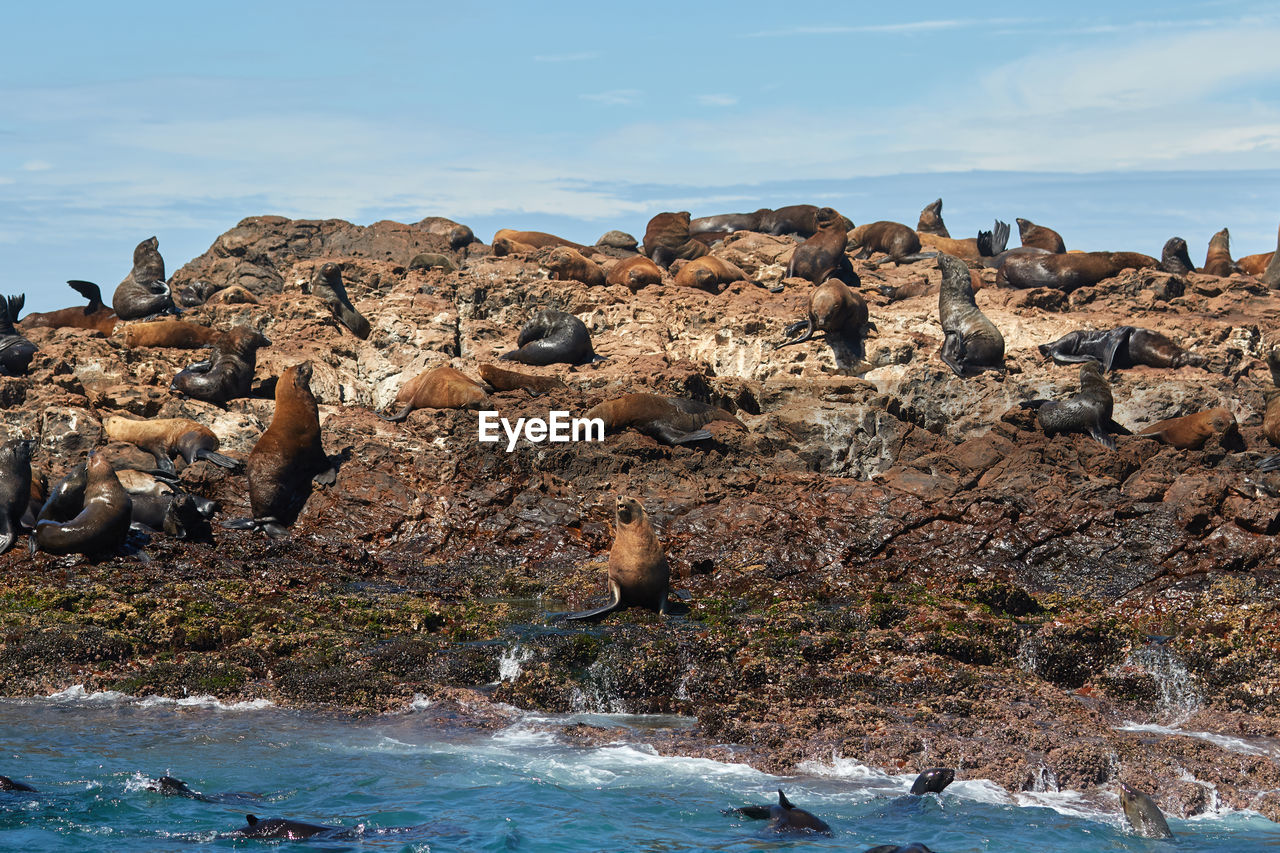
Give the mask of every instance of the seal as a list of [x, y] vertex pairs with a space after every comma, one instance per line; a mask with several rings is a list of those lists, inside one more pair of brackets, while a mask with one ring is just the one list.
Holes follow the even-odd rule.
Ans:
[[0, 299], [0, 375], [19, 376], [26, 375], [37, 347], [20, 333], [14, 326], [14, 321], [18, 316], [25, 302], [25, 294]]
[[1163, 814], [1150, 796], [1120, 781], [1120, 795], [1121, 805], [1125, 816], [1131, 826], [1139, 836], [1150, 838], [1173, 838], [1172, 833]]
[[149, 533], [160, 532], [179, 539], [208, 534], [208, 520], [216, 513], [217, 505], [215, 501], [181, 491], [166, 479], [160, 479], [151, 473], [128, 469], [116, 471], [120, 483], [130, 495], [133, 504], [131, 514], [131, 528]]
[[[828, 336], [835, 335], [847, 338], [857, 335], [868, 325], [868, 308], [862, 296], [837, 279], [830, 278], [810, 292], [807, 318], [789, 326], [783, 334], [789, 339], [777, 345], [774, 349], [809, 341], [817, 330]], [[796, 336], [804, 328], [803, 333]]]
[[1015, 220], [1019, 228], [1022, 247], [1040, 248], [1052, 253], [1066, 253], [1066, 248], [1063, 239], [1056, 231], [1047, 227], [1038, 225], [1026, 219], [1020, 217]]
[[534, 231], [518, 231], [510, 229], [500, 229], [495, 233], [494, 246], [501, 240], [534, 248], [568, 247], [578, 251], [587, 250], [586, 246], [546, 232]]
[[[816, 215], [819, 207], [809, 204], [786, 206], [772, 210], [762, 209], [761, 214], [759, 232], [775, 236], [793, 234], [803, 238], [811, 236], [817, 229]], [[852, 230], [854, 225], [846, 220], [846, 230]]]
[[1275, 254], [1275, 251], [1244, 256], [1236, 260], [1235, 266], [1239, 272], [1257, 277], [1262, 275], [1270, 264]]
[[1067, 334], [1055, 341], [1038, 346], [1041, 354], [1060, 364], [1078, 363], [1091, 360], [1099, 362], [1105, 371], [1142, 365], [1160, 368], [1177, 368], [1187, 365], [1201, 367], [1205, 365], [1204, 357], [1187, 351], [1162, 333], [1141, 327], [1121, 326], [1110, 330], [1077, 330]]
[[39, 550], [58, 555], [76, 553], [92, 556], [114, 552], [122, 545], [128, 533], [131, 520], [132, 500], [121, 484], [109, 461], [100, 452], [92, 452], [87, 462], [83, 506], [73, 518], [63, 521], [49, 519], [37, 521], [32, 550]]
[[559, 363], [578, 365], [590, 363], [603, 359], [594, 353], [589, 332], [583, 322], [573, 315], [552, 309], [545, 309], [538, 312], [521, 328], [517, 342], [518, 349], [502, 354], [499, 359], [519, 362], [532, 365], [545, 365]]
[[618, 230], [611, 230], [602, 235], [595, 244], [595, 248], [611, 249], [634, 253], [639, 251], [639, 241], [629, 233]]
[[943, 254], [938, 256], [938, 265], [943, 275], [939, 295], [939, 316], [944, 335], [944, 341], [940, 353], [942, 360], [960, 377], [972, 376], [986, 369], [1003, 370], [1004, 349], [1005, 345], [1002, 334], [976, 305], [971, 275], [963, 260]]
[[55, 328], [65, 327], [95, 330], [109, 336], [112, 332], [118, 320], [115, 311], [105, 306], [102, 301], [99, 286], [95, 283], [78, 280], [70, 280], [66, 283], [88, 300], [87, 306], [66, 308], [50, 312], [40, 312], [28, 314], [19, 324], [25, 329], [38, 327]]
[[564, 247], [555, 247], [541, 264], [552, 272], [552, 279], [563, 281], [577, 281], [588, 286], [604, 286], [606, 282], [605, 273], [597, 263], [585, 257], [575, 249]]
[[563, 381], [557, 377], [524, 374], [499, 368], [495, 365], [486, 363], [479, 366], [482, 379], [499, 392], [523, 389], [534, 395], [566, 387]]
[[187, 465], [203, 459], [224, 468], [238, 470], [242, 467], [240, 462], [217, 452], [220, 445], [218, 437], [208, 427], [186, 418], [139, 420], [110, 415], [102, 421], [107, 440], [131, 443], [153, 454], [158, 469], [166, 473], [174, 473], [173, 456], [181, 456]]
[[848, 235], [848, 244], [850, 248], [859, 250], [854, 257], [867, 258], [873, 253], [878, 252], [888, 254], [889, 260], [900, 261], [915, 260], [921, 249], [921, 240], [914, 230], [900, 223], [889, 221], [879, 221], [855, 227]]
[[1205, 274], [1223, 277], [1231, 275], [1234, 270], [1230, 252], [1229, 241], [1230, 237], [1228, 228], [1224, 228], [1215, 234], [1209, 241], [1205, 263], [1201, 271]]
[[865, 853], [936, 853], [924, 843], [911, 843], [906, 845], [878, 845], [863, 852]]
[[1065, 254], [1022, 254], [1006, 253], [998, 269], [997, 284], [1005, 284], [1017, 288], [1051, 287], [1070, 292], [1080, 287], [1091, 286], [1126, 269], [1158, 268], [1160, 262], [1148, 255], [1132, 252], [1074, 252]]
[[0, 791], [11, 792], [21, 792], [38, 793], [37, 789], [25, 783], [14, 780], [8, 776], [0, 775]]
[[726, 411], [699, 401], [685, 398], [668, 398], [646, 393], [632, 393], [604, 401], [588, 410], [586, 418], [602, 418], [607, 432], [632, 427], [666, 445], [674, 445], [712, 438], [712, 434], [703, 427], [714, 421], [729, 421], [746, 428], [736, 417]]
[[1172, 237], [1164, 244], [1159, 268], [1163, 271], [1180, 275], [1194, 272], [1195, 268], [1190, 258], [1186, 241], [1180, 237]]
[[302, 840], [318, 836], [335, 839], [351, 832], [343, 827], [312, 824], [289, 819], [277, 818], [261, 819], [249, 813], [246, 817], [246, 826], [229, 834], [233, 837], [264, 839]]
[[832, 277], [850, 286], [858, 286], [860, 281], [845, 252], [849, 237], [844, 227], [843, 217], [835, 210], [829, 207], [822, 207], [817, 213], [818, 230], [793, 250], [784, 278], [795, 277], [804, 278], [818, 286]]
[[616, 262], [608, 271], [606, 277], [606, 284], [613, 285], [623, 285], [633, 292], [637, 292], [644, 287], [651, 285], [660, 285], [662, 281], [662, 269], [642, 254]]
[[153, 236], [139, 243], [134, 250], [132, 270], [118, 286], [113, 296], [113, 307], [118, 318], [124, 320], [138, 319], [162, 313], [177, 313], [166, 279], [164, 262], [159, 252], [157, 239]]
[[927, 769], [919, 774], [911, 787], [910, 794], [919, 796], [928, 793], [940, 793], [955, 779], [955, 771], [951, 768], [936, 767]]
[[408, 266], [409, 270], [420, 269], [432, 269], [437, 268], [442, 269], [446, 272], [455, 272], [458, 268], [453, 260], [446, 255], [436, 252], [422, 252], [414, 255]]
[[1264, 392], [1265, 405], [1262, 430], [1264, 435], [1273, 446], [1280, 447], [1280, 343], [1269, 350], [1267, 358], [1267, 362], [1272, 378], [1272, 387]]
[[1266, 284], [1272, 289], [1280, 289], [1280, 231], [1278, 231], [1276, 251], [1272, 253], [1271, 259], [1266, 267], [1259, 277], [1260, 281]]
[[1108, 433], [1130, 434], [1128, 430], [1112, 420], [1113, 399], [1110, 387], [1105, 378], [1098, 362], [1090, 360], [1080, 364], [1080, 391], [1068, 399], [1060, 401], [1032, 400], [1021, 404], [1023, 408], [1033, 408], [1037, 410], [1037, 420], [1047, 435], [1069, 432], [1086, 432], [1107, 448], [1115, 450], [1115, 439]]
[[402, 386], [395, 399], [395, 403], [404, 407], [395, 415], [376, 414], [386, 422], [403, 422], [413, 410], [424, 408], [445, 409], [476, 408], [488, 397], [482, 386], [459, 371], [447, 366], [440, 366], [419, 374]]
[[642, 252], [660, 267], [667, 268], [677, 259], [692, 260], [705, 256], [708, 252], [707, 246], [702, 242], [692, 238], [690, 227], [690, 213], [686, 211], [658, 213], [648, 222], [643, 240]]
[[198, 348], [216, 344], [223, 336], [222, 332], [211, 327], [176, 319], [162, 320], [128, 324], [124, 331], [124, 345], [129, 348], [148, 347]]
[[248, 326], [237, 326], [222, 335], [214, 346], [208, 359], [192, 364], [174, 376], [170, 386], [172, 390], [203, 401], [222, 405], [232, 399], [248, 396], [256, 368], [256, 353], [259, 348], [271, 345], [267, 338]]
[[22, 525], [22, 520], [30, 505], [32, 485], [31, 457], [34, 443], [29, 440], [13, 439], [0, 446], [0, 555], [8, 550], [13, 544]]
[[367, 339], [370, 333], [370, 323], [351, 303], [342, 280], [340, 268], [335, 263], [325, 263], [314, 273], [309, 285], [310, 292], [324, 300], [337, 319], [361, 340]]
[[690, 232], [695, 235], [708, 234], [726, 234], [741, 231], [760, 231], [762, 217], [773, 212], [767, 209], [761, 209], [751, 213], [734, 213], [695, 218], [690, 221]]
[[1184, 416], [1160, 421], [1141, 430], [1137, 435], [1146, 436], [1179, 449], [1201, 449], [1211, 437], [1218, 436], [1222, 444], [1241, 445], [1236, 419], [1226, 408], [1213, 408]]
[[919, 233], [928, 234], [950, 239], [950, 235], [942, 217], [942, 198], [938, 199], [923, 208], [915, 230]]
[[433, 216], [424, 218], [415, 225], [430, 234], [446, 238], [451, 249], [456, 251], [464, 249], [476, 240], [473, 230], [465, 225], [446, 218]]
[[736, 266], [711, 254], [696, 259], [681, 266], [675, 274], [673, 281], [677, 286], [697, 288], [714, 294], [718, 293], [726, 286], [734, 282], [748, 280], [746, 274]]
[[641, 503], [633, 497], [618, 495], [615, 508], [615, 539], [610, 552], [608, 567], [608, 583], [612, 601], [601, 608], [567, 615], [566, 620], [596, 622], [613, 612], [631, 607], [645, 608], [666, 615], [669, 611], [669, 569], [663, 548]]
[[761, 820], [766, 819], [770, 821], [768, 829], [779, 832], [809, 832], [831, 836], [831, 828], [826, 822], [806, 810], [794, 806], [785, 795], [782, 789], [778, 789], [778, 805], [759, 805], [742, 807], [732, 811], [748, 819]]

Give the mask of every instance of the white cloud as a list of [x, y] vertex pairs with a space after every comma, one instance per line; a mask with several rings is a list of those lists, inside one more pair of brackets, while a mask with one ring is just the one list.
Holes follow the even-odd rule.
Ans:
[[706, 106], [719, 106], [724, 107], [736, 105], [740, 100], [737, 96], [725, 94], [706, 94], [696, 96], [695, 100], [700, 104]]
[[877, 33], [912, 33], [945, 30], [975, 25], [978, 21], [942, 20], [925, 20], [890, 24], [799, 26], [742, 34], [746, 38], [767, 38], [812, 35], [835, 35]]
[[29, 172], [38, 172], [51, 170], [53, 168], [52, 164], [44, 160], [35, 159], [26, 161], [21, 166], [21, 170]]
[[616, 89], [599, 93], [579, 95], [580, 99], [608, 105], [626, 105], [636, 102], [642, 94], [639, 90], [631, 89]]

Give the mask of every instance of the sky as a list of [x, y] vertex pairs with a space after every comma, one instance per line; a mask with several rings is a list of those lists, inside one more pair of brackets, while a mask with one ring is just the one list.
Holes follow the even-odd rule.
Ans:
[[914, 225], [921, 207], [940, 196], [953, 237], [1021, 216], [1056, 228], [1071, 248], [1143, 251], [1155, 255], [1168, 236], [1183, 235], [1198, 263], [1213, 232], [1229, 226], [1234, 256], [1272, 250], [1280, 217], [1280, 8], [1268, 2], [882, 3], [390, 3], [73, 3], [49, 0], [6, 8], [7, 44], [0, 57], [0, 292], [26, 292], [29, 311], [78, 303], [65, 279], [98, 280], [106, 294], [129, 272], [133, 246], [154, 233], [171, 274], [247, 215], [413, 221], [436, 214], [468, 223], [487, 242], [498, 227], [549, 230], [588, 244], [615, 227], [641, 237], [648, 217], [663, 210], [690, 210], [696, 216], [808, 202], [831, 205], [858, 223], [888, 218]]

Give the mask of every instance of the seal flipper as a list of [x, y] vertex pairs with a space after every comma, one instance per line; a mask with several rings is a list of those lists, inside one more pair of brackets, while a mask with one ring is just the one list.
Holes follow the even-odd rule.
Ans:
[[957, 375], [964, 379], [967, 375], [964, 364], [964, 347], [963, 340], [957, 331], [950, 331], [945, 333], [944, 342], [940, 352], [940, 357], [953, 371]]
[[195, 452], [195, 460], [204, 459], [220, 467], [234, 470], [238, 470], [243, 467], [243, 463], [232, 458], [211, 450], [202, 449]]
[[1112, 330], [1108, 337], [1108, 343], [1106, 351], [1106, 357], [1102, 364], [1104, 372], [1110, 372], [1113, 368], [1118, 351], [1121, 344], [1127, 345], [1130, 337], [1134, 330], [1133, 326], [1121, 326]]
[[1280, 470], [1280, 454], [1276, 454], [1263, 459], [1256, 466], [1258, 471], [1268, 472]]
[[733, 809], [732, 812], [752, 820], [767, 820], [771, 818], [771, 806], [752, 805]]
[[104, 307], [101, 297], [100, 287], [95, 283], [82, 280], [68, 280], [66, 283], [88, 300], [88, 304], [85, 309], [85, 314], [91, 314]]
[[152, 451], [156, 462], [156, 468], [166, 475], [176, 476], [176, 469], [172, 460], [167, 454], [159, 451]]
[[1089, 434], [1096, 440], [1104, 446], [1111, 450], [1116, 450], [1116, 443], [1114, 437], [1109, 434], [1100, 425], [1095, 425], [1090, 429]]
[[578, 621], [595, 622], [599, 621], [609, 614], [617, 610], [623, 609], [621, 589], [615, 580], [609, 579], [609, 585], [612, 601], [605, 606], [588, 611], [569, 613], [564, 616], [565, 621]]
[[778, 788], [779, 806], [789, 811], [794, 809], [795, 807], [786, 797], [782, 789]]
[[[784, 334], [787, 340], [774, 346], [775, 350], [787, 346], [801, 343], [810, 340], [814, 333], [814, 328], [812, 316], [805, 320], [799, 321], [790, 325], [784, 330]], [[806, 330], [798, 337], [792, 338], [802, 327]]]
[[397, 414], [389, 416], [385, 415], [380, 412], [374, 412], [381, 419], [388, 422], [399, 423], [405, 421], [412, 410], [410, 406], [407, 405]]
[[713, 438], [711, 433], [704, 429], [687, 432], [679, 430], [665, 423], [655, 422], [647, 425], [660, 441], [669, 445], [675, 445]]
[[7, 517], [0, 517], [0, 555], [5, 552], [13, 545], [17, 535]]
[[221, 526], [226, 529], [237, 530], [254, 530], [258, 526], [253, 519], [241, 517], [242, 518], [226, 519], [222, 521]]

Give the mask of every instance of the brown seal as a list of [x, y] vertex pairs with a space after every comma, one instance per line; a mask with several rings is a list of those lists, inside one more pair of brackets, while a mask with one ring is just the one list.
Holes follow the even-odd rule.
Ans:
[[615, 509], [615, 540], [609, 555], [608, 580], [612, 601], [603, 607], [594, 610], [570, 614], [564, 618], [576, 621], [597, 621], [612, 612], [631, 607], [639, 607], [667, 614], [670, 571], [663, 550], [645, 510], [638, 500], [631, 497], [618, 496]]
[[193, 364], [176, 374], [171, 383], [171, 389], [197, 399], [217, 404], [224, 404], [229, 400], [248, 396], [256, 368], [256, 352], [260, 348], [271, 344], [265, 336], [246, 326], [238, 326], [223, 334], [213, 347], [210, 357], [204, 361]]
[[1080, 389], [1078, 393], [1063, 401], [1032, 400], [1022, 403], [1022, 408], [1037, 408], [1037, 420], [1047, 435], [1069, 432], [1087, 433], [1109, 449], [1115, 450], [1115, 440], [1109, 433], [1129, 434], [1129, 431], [1112, 420], [1113, 402], [1112, 392], [1099, 363], [1095, 361], [1087, 361], [1080, 364]]
[[1022, 246], [1032, 248], [1040, 248], [1052, 253], [1063, 253], [1067, 251], [1062, 237], [1055, 231], [1047, 227], [1038, 225], [1024, 218], [1017, 218], [1016, 223], [1019, 229]]
[[[777, 345], [776, 349], [810, 340], [817, 330], [828, 336], [835, 335], [845, 337], [855, 335], [868, 324], [868, 308], [862, 296], [837, 279], [831, 278], [812, 290], [809, 299], [807, 319], [791, 325], [783, 333], [789, 339]], [[803, 328], [803, 333], [792, 339]]]
[[1230, 237], [1228, 228], [1225, 228], [1213, 235], [1209, 243], [1205, 263], [1201, 271], [1206, 274], [1223, 277], [1231, 275], [1233, 271], [1233, 264], [1230, 254], [1229, 241]]
[[562, 281], [577, 281], [588, 286], [604, 286], [606, 282], [605, 273], [597, 263], [585, 257], [575, 249], [564, 247], [555, 247], [542, 262], [543, 266], [552, 272], [552, 279]]
[[336, 481], [336, 472], [325, 455], [321, 441], [318, 406], [309, 386], [313, 368], [311, 361], [288, 368], [276, 383], [275, 410], [271, 423], [255, 445], [246, 463], [246, 469], [252, 518], [227, 521], [224, 526], [234, 529], [261, 529], [273, 537], [287, 536], [286, 527], [293, 523], [307, 498], [312, 480], [320, 485], [330, 485]]
[[704, 243], [692, 238], [690, 228], [690, 213], [686, 211], [658, 213], [647, 224], [642, 247], [643, 253], [661, 267], [667, 268], [677, 259], [692, 260], [702, 257], [708, 253], [708, 248]]
[[824, 207], [817, 212], [818, 231], [794, 249], [785, 273], [785, 278], [800, 277], [818, 285], [830, 278], [836, 278], [848, 285], [857, 286], [860, 281], [845, 252], [849, 236], [844, 227], [844, 219], [835, 209]]
[[586, 413], [586, 418], [598, 418], [603, 420], [607, 432], [632, 427], [668, 446], [711, 438], [712, 434], [703, 427], [714, 421], [728, 421], [745, 428], [744, 424], [728, 412], [701, 402], [685, 398], [669, 398], [647, 393], [631, 393], [599, 403]]
[[424, 230], [428, 233], [445, 238], [448, 242], [451, 249], [456, 250], [464, 249], [476, 240], [472, 229], [467, 226], [446, 218], [433, 216], [425, 218], [416, 223], [417, 227]]
[[118, 317], [123, 320], [139, 319], [160, 313], [177, 313], [166, 281], [164, 261], [159, 252], [157, 238], [153, 236], [139, 243], [134, 252], [133, 269], [117, 288], [113, 296], [113, 306]]
[[938, 198], [935, 202], [929, 204], [922, 210], [915, 230], [920, 234], [928, 234], [950, 239], [950, 235], [942, 217], [942, 199]]
[[933, 234], [926, 232], [917, 232], [922, 249], [928, 249], [958, 257], [968, 261], [979, 261], [982, 257], [977, 238], [956, 239]]
[[1195, 271], [1195, 267], [1189, 256], [1187, 244], [1183, 238], [1173, 237], [1168, 240], [1162, 249], [1162, 254], [1159, 268], [1163, 271], [1175, 274], [1186, 274]]
[[197, 348], [216, 344], [223, 336], [223, 332], [200, 324], [174, 319], [161, 320], [130, 324], [125, 328], [124, 345], [129, 348], [146, 347]]
[[87, 306], [66, 308], [50, 312], [40, 312], [28, 314], [19, 324], [23, 329], [39, 327], [56, 328], [64, 327], [90, 329], [98, 331], [105, 335], [111, 335], [118, 320], [116, 312], [103, 304], [99, 287], [95, 283], [78, 280], [69, 280], [67, 284], [88, 300]]
[[397, 414], [388, 416], [378, 413], [379, 418], [392, 422], [403, 422], [413, 410], [425, 408], [442, 409], [471, 408], [478, 407], [488, 396], [481, 385], [459, 371], [447, 366], [440, 366], [419, 374], [403, 385], [395, 398], [395, 403], [403, 407]]
[[314, 273], [309, 285], [309, 291], [325, 301], [337, 319], [361, 340], [367, 339], [371, 330], [370, 323], [351, 303], [342, 280], [341, 269], [335, 263], [325, 263]]
[[938, 256], [938, 265], [943, 275], [939, 295], [939, 316], [945, 338], [939, 356], [958, 376], [967, 377], [987, 369], [1002, 370], [1005, 344], [1003, 337], [999, 330], [977, 307], [970, 272], [966, 264], [958, 258], [943, 254]]
[[139, 420], [110, 415], [102, 422], [108, 440], [130, 443], [152, 453], [160, 470], [170, 474], [174, 472], [173, 457], [180, 455], [188, 466], [201, 458], [225, 468], [240, 469], [240, 462], [217, 452], [220, 445], [218, 437], [207, 427], [195, 421], [183, 418]]
[[876, 252], [885, 253], [892, 259], [903, 259], [921, 252], [921, 240], [914, 230], [900, 223], [889, 221], [877, 221], [854, 228], [848, 235], [849, 248], [858, 250], [856, 257], [865, 258]]
[[1269, 350], [1267, 358], [1267, 363], [1270, 370], [1272, 381], [1272, 387], [1264, 392], [1265, 404], [1262, 430], [1264, 435], [1273, 446], [1280, 447], [1280, 343]]
[[1262, 275], [1271, 263], [1275, 253], [1275, 251], [1265, 253], [1249, 255], [1237, 259], [1235, 265], [1240, 272], [1257, 277]]
[[522, 389], [537, 394], [566, 387], [563, 381], [556, 377], [525, 374], [503, 369], [487, 363], [480, 366], [481, 377], [496, 391], [501, 392]]
[[31, 440], [13, 439], [0, 446], [0, 555], [8, 550], [16, 540], [23, 518], [30, 506], [33, 482], [31, 463], [33, 444]]
[[638, 255], [618, 262], [609, 268], [606, 278], [606, 283], [610, 285], [622, 285], [635, 292], [649, 285], [658, 285], [662, 283], [662, 269], [645, 255]]
[[1121, 805], [1127, 821], [1139, 836], [1149, 838], [1173, 838], [1172, 833], [1162, 812], [1149, 795], [1135, 789], [1123, 782], [1119, 782], [1121, 791], [1120, 795]]
[[87, 481], [82, 506], [72, 518], [66, 520], [44, 519], [37, 521], [32, 548], [55, 554], [78, 553], [88, 555], [106, 554], [117, 550], [126, 538], [131, 520], [132, 500], [121, 484], [110, 463], [101, 452], [90, 453], [86, 470]]
[[494, 244], [501, 240], [506, 240], [512, 243], [536, 248], [565, 247], [580, 251], [586, 250], [588, 247], [555, 235], [538, 231], [518, 231], [510, 229], [500, 229], [495, 233]]
[[1160, 421], [1141, 430], [1138, 435], [1150, 437], [1179, 449], [1200, 449], [1213, 436], [1219, 436], [1222, 443], [1238, 443], [1238, 425], [1231, 412], [1224, 408], [1213, 408], [1188, 415]]
[[538, 251], [538, 247], [528, 244], [522, 243], [503, 237], [497, 237], [492, 243], [493, 254], [498, 257], [518, 255], [529, 255]]
[[746, 274], [736, 266], [713, 255], [708, 255], [686, 263], [678, 269], [673, 280], [677, 286], [698, 288], [713, 293], [719, 293], [724, 286], [736, 281], [748, 280]]
[[1019, 288], [1051, 287], [1070, 292], [1080, 287], [1091, 286], [1124, 270], [1158, 267], [1160, 263], [1151, 256], [1133, 252], [1082, 252], [1062, 254], [1007, 254], [998, 271], [997, 283]]
[[[815, 233], [818, 227], [816, 219], [818, 207], [811, 204], [801, 204], [786, 206], [771, 210], [763, 208], [760, 212], [759, 232], [776, 236], [794, 234], [804, 239]], [[853, 224], [846, 219], [846, 230], [853, 230]]]

